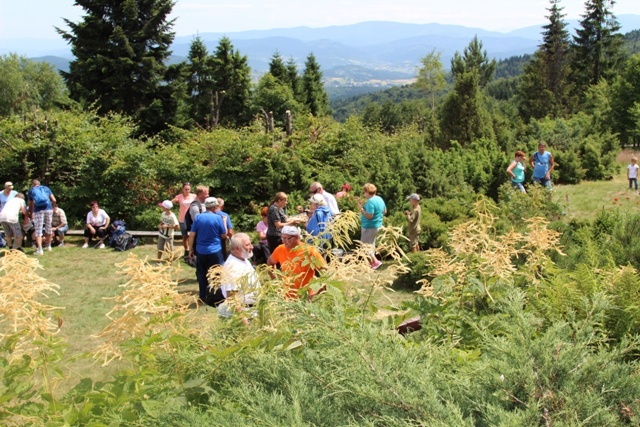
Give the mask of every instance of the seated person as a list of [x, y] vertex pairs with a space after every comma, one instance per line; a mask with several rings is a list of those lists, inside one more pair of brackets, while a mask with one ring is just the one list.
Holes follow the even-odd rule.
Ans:
[[110, 218], [106, 212], [102, 208], [101, 210], [97, 201], [93, 201], [90, 203], [91, 211], [87, 213], [86, 226], [84, 233], [84, 244], [82, 248], [89, 248], [89, 242], [93, 237], [97, 237], [99, 240], [97, 247], [100, 248], [105, 248], [104, 240], [108, 234], [108, 229]]
[[267, 261], [270, 255], [270, 252], [267, 239], [266, 234], [268, 227], [268, 207], [262, 207], [261, 212], [262, 220], [258, 222], [256, 226], [256, 230], [258, 234], [259, 242], [253, 245], [253, 256], [255, 265], [266, 264]]
[[55, 246], [64, 247], [64, 238], [66, 233], [69, 229], [65, 212], [57, 206], [57, 203], [53, 203], [52, 227], [53, 239], [52, 244]]

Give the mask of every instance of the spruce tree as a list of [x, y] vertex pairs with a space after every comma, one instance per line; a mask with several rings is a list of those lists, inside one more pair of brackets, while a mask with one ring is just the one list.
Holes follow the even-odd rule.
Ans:
[[586, 10], [574, 37], [572, 46], [573, 58], [574, 81], [579, 95], [585, 91], [587, 86], [596, 84], [602, 77], [610, 82], [621, 62], [621, 50], [623, 42], [622, 36], [619, 34], [620, 26], [612, 12], [615, 0], [587, 0], [585, 4]]
[[309, 53], [305, 63], [305, 67], [302, 78], [302, 97], [305, 105], [313, 116], [323, 116], [330, 113], [329, 106], [328, 96], [324, 88], [320, 67], [313, 53]]
[[189, 95], [190, 113], [190, 117], [195, 123], [208, 129], [212, 128], [212, 107], [211, 103], [213, 94], [213, 60], [202, 40], [198, 35], [191, 44], [188, 56], [187, 89]]
[[288, 75], [286, 66], [282, 57], [277, 50], [273, 55], [269, 64], [269, 73], [278, 80], [283, 83], [287, 83]]
[[287, 62], [286, 66], [287, 72], [287, 81], [295, 96], [297, 101], [302, 103], [301, 96], [301, 79], [298, 73], [297, 64], [292, 56]]
[[172, 0], [76, 0], [75, 4], [83, 8], [86, 14], [78, 24], [65, 19], [70, 31], [56, 30], [70, 43], [75, 59], [69, 64], [69, 71], [62, 73], [72, 98], [86, 105], [94, 104], [102, 114], [112, 111], [126, 114], [139, 121], [142, 132], [154, 133], [163, 129], [167, 122], [172, 122], [175, 111], [172, 106], [171, 87], [163, 85], [166, 68], [165, 62], [171, 54], [169, 48], [174, 38], [172, 30], [173, 20], [166, 20], [175, 4]]
[[527, 120], [533, 117], [540, 118], [550, 115], [552, 117], [561, 117], [568, 112], [570, 103], [569, 56], [569, 35], [566, 29], [567, 24], [564, 20], [563, 8], [559, 7], [560, 0], [551, 0], [548, 18], [550, 22], [543, 27], [543, 39], [542, 43], [530, 62], [525, 67], [518, 90], [520, 103], [519, 107], [522, 115]]
[[250, 69], [247, 56], [241, 55], [233, 46], [229, 38], [223, 36], [220, 40], [215, 52], [213, 54], [213, 90], [219, 94], [224, 93], [224, 99], [220, 112], [220, 122], [227, 125], [240, 126], [247, 124], [251, 120], [249, 103], [250, 99]]

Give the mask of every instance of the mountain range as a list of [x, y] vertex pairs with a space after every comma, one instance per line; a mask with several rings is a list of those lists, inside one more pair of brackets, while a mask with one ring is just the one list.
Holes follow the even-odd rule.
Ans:
[[[461, 26], [436, 24], [411, 24], [375, 21], [348, 25], [319, 28], [302, 27], [247, 31], [230, 33], [206, 33], [176, 37], [172, 46], [173, 54], [170, 62], [180, 62], [186, 60], [191, 42], [198, 35], [212, 53], [222, 36], [228, 37], [239, 52], [248, 56], [249, 63], [256, 78], [268, 70], [268, 64], [276, 51], [287, 61], [290, 57], [298, 64], [299, 70], [303, 70], [305, 58], [312, 52], [318, 61], [328, 86], [358, 86], [363, 85], [385, 87], [411, 81], [421, 58], [434, 49], [441, 53], [441, 62], [447, 69], [455, 52], [462, 52], [475, 35], [480, 39], [490, 58], [502, 59], [513, 56], [533, 53], [540, 43], [542, 26], [532, 26], [505, 33]], [[67, 69], [72, 56], [69, 48], [63, 40], [6, 39], [0, 41], [0, 54], [13, 52], [38, 60], [50, 62], [59, 69]], [[619, 15], [618, 20], [624, 33], [640, 28], [640, 15]], [[578, 21], [567, 21], [571, 34], [578, 25]]]

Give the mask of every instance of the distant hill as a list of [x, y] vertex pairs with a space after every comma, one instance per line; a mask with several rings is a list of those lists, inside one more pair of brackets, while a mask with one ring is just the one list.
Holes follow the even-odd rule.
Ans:
[[[455, 52], [461, 52], [476, 34], [491, 58], [502, 59], [530, 54], [536, 50], [540, 40], [541, 26], [528, 27], [505, 33], [453, 25], [431, 24], [408, 24], [376, 21], [350, 25], [315, 28], [302, 27], [228, 33], [204, 33], [198, 34], [210, 51], [215, 49], [221, 37], [226, 36], [230, 38], [235, 48], [247, 56], [255, 78], [266, 72], [272, 55], [277, 51], [287, 60], [292, 57], [302, 71], [307, 55], [312, 52], [320, 65], [329, 86], [360, 87], [368, 85], [376, 88], [404, 84], [413, 77], [420, 59], [434, 49], [440, 52], [443, 65], [447, 69]], [[66, 70], [71, 56], [69, 46], [62, 40], [5, 40], [0, 44], [0, 54], [14, 52], [51, 63], [60, 69]], [[172, 62], [178, 62], [187, 57], [190, 45], [196, 35], [176, 37], [172, 46], [173, 53]], [[619, 15], [618, 19], [624, 32], [640, 29], [640, 15]], [[576, 28], [578, 21], [568, 21], [569, 28]]]

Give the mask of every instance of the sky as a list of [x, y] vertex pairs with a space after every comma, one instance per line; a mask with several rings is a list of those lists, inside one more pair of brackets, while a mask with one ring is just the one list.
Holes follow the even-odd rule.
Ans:
[[[338, 25], [345, 25], [368, 21], [387, 21], [424, 24], [433, 23], [459, 25], [503, 32], [548, 22], [545, 17], [550, 4], [547, 0], [227, 0], [176, 0], [171, 18], [177, 18], [173, 28], [178, 37], [209, 32], [231, 33], [240, 31], [304, 26], [316, 28]], [[60, 39], [53, 26], [65, 28], [63, 17], [77, 23], [82, 15], [82, 9], [74, 4], [74, 0], [0, 0], [0, 40], [29, 38], [46, 39]], [[578, 19], [584, 11], [584, 0], [564, 0], [560, 2], [567, 19]], [[613, 8], [614, 15], [640, 14], [640, 0], [618, 0]]]

